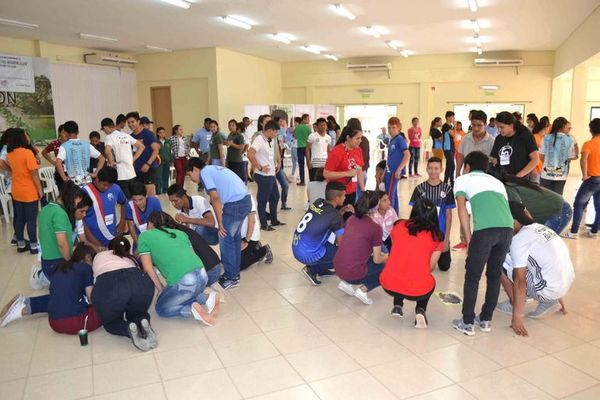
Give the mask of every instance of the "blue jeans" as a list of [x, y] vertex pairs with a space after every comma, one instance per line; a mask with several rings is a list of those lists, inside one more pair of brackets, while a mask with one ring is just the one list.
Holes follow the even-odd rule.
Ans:
[[205, 241], [210, 245], [217, 245], [219, 240], [218, 239], [218, 229], [214, 227], [198, 226], [195, 228], [195, 232], [202, 236]]
[[222, 263], [221, 263], [208, 270], [207, 269], [207, 274], [208, 280], [206, 286], [211, 286], [219, 280], [221, 273], [222, 267]]
[[326, 251], [324, 255], [316, 262], [308, 265], [308, 267], [312, 274], [321, 274], [325, 271], [333, 268], [333, 260], [337, 250], [337, 247], [329, 242], [327, 242], [325, 246], [326, 246]]
[[304, 184], [305, 182], [305, 162], [306, 148], [304, 147], [302, 148], [297, 148], [297, 159], [299, 168], [300, 182], [300, 183]]
[[191, 309], [192, 303], [197, 302], [200, 304], [206, 304], [206, 298], [203, 293], [207, 283], [208, 277], [204, 268], [198, 268], [186, 274], [174, 285], [167, 286], [158, 296], [155, 307], [156, 312], [159, 316], [167, 318], [178, 317], [188, 318], [192, 317]]
[[279, 183], [281, 187], [281, 199], [282, 205], [288, 206], [287, 205], [288, 191], [289, 187], [283, 167], [282, 167], [276, 175], [276, 178]]
[[409, 147], [409, 151], [411, 156], [411, 158], [409, 162], [409, 174], [417, 174], [418, 172], [418, 167], [420, 156], [420, 148], [416, 147]]
[[14, 212], [13, 226], [17, 240], [19, 244], [24, 243], [24, 235], [25, 225], [27, 228], [28, 238], [31, 244], [37, 246], [37, 225], [38, 201], [26, 202], [17, 201], [12, 199]]
[[390, 199], [392, 208], [395, 210], [398, 215], [400, 214], [399, 207], [400, 207], [398, 199], [397, 191], [398, 187], [398, 182], [395, 177], [393, 172], [389, 172], [385, 171], [384, 178], [385, 190], [388, 195]]
[[220, 252], [224, 270], [224, 279], [237, 279], [240, 271], [241, 255], [241, 227], [244, 220], [251, 210], [251, 203], [250, 194], [241, 200], [224, 204], [222, 220], [223, 226], [227, 233], [225, 237], [219, 237]]
[[374, 263], [372, 256], [368, 261], [367, 268], [367, 274], [364, 278], [357, 280], [346, 280], [346, 282], [354, 285], [363, 284], [367, 289], [368, 292], [376, 288], [380, 285], [379, 277], [385, 265], [384, 263], [378, 264]]
[[600, 225], [600, 176], [593, 176], [584, 181], [577, 192], [574, 203], [573, 221], [571, 229], [571, 233], [577, 233], [579, 229], [584, 209], [588, 202], [593, 196], [593, 202], [596, 213], [594, 222], [591, 231], [593, 233], [597, 233]]
[[297, 147], [292, 147], [291, 150], [292, 170], [291, 175], [295, 177], [296, 170], [298, 166], [298, 160]]
[[561, 210], [561, 211], [550, 218], [543, 224], [553, 230], [560, 235], [565, 228], [571, 220], [573, 215], [573, 211], [570, 205], [565, 201]]
[[259, 216], [260, 226], [262, 229], [266, 229], [268, 225], [266, 210], [267, 202], [269, 205], [269, 209], [271, 224], [278, 222], [277, 215], [277, 206], [279, 199], [279, 193], [275, 176], [267, 176], [254, 173], [254, 179], [258, 187], [257, 192], [257, 212]]

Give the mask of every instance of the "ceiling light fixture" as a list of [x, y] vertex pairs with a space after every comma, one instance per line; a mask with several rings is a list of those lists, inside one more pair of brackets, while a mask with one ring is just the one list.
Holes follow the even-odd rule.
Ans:
[[381, 35], [381, 33], [376, 27], [372, 26], [364, 26], [366, 27], [362, 27], [361, 29], [364, 33], [372, 36], [376, 38], [379, 38]]
[[174, 51], [172, 49], [155, 46], [150, 45], [146, 45], [145, 48], [152, 51], [163, 52], [170, 52]]
[[180, 0], [162, 0], [163, 2], [176, 6], [187, 9], [189, 9], [191, 5], [188, 1]]
[[398, 41], [394, 40], [388, 40], [384, 43], [386, 43], [386, 45], [394, 50], [398, 50], [401, 46], [401, 45]]
[[478, 55], [482, 55], [482, 49], [481, 47], [477, 47], [477, 51]]
[[274, 40], [285, 44], [289, 44], [296, 39], [292, 36], [284, 33], [271, 33], [273, 34], [269, 34], [269, 36]]
[[338, 57], [332, 54], [326, 54], [325, 57], [334, 61], [338, 61], [339, 59]]
[[90, 34], [80, 33], [79, 35], [80, 39], [84, 39], [97, 41], [110, 42], [116, 42], [119, 40], [114, 38], [109, 37], [101, 36]]
[[337, 13], [337, 14], [346, 18], [350, 20], [353, 20], [357, 17], [347, 9], [341, 4], [337, 3], [338, 4], [333, 4], [330, 6], [333, 11]]
[[410, 55], [408, 50], [404, 50], [400, 51], [400, 53], [403, 57], [408, 58], [409, 56]]
[[476, 12], [478, 9], [478, 5], [476, 0], [467, 0], [468, 5], [469, 9], [473, 12]]
[[472, 28], [475, 34], [479, 34], [480, 32], [480, 27], [479, 23], [477, 19], [471, 19], [470, 22]]
[[481, 84], [480, 89], [488, 91], [494, 91], [499, 89], [499, 86], [497, 85], [482, 85]]
[[229, 16], [222, 16], [221, 19], [224, 22], [233, 26], [235, 26], [244, 29], [249, 30], [252, 28], [252, 24], [249, 23], [238, 18], [236, 18]]
[[4, 25], [22, 28], [29, 29], [37, 29], [39, 26], [35, 24], [28, 23], [14, 20], [6, 19], [0, 19], [0, 25]]
[[306, 46], [302, 46], [302, 49], [308, 52], [315, 54], [320, 54], [321, 52], [321, 51], [318, 47], [311, 45], [304, 45]]

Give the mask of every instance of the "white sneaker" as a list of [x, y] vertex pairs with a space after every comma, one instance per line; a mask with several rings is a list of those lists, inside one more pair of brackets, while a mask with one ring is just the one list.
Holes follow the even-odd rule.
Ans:
[[338, 289], [351, 296], [355, 296], [355, 290], [352, 285], [342, 280], [338, 285]]
[[598, 232], [594, 233], [590, 230], [591, 231], [587, 231], [586, 234], [587, 237], [594, 239], [598, 238], [599, 236]]
[[24, 308], [26, 307], [25, 302], [26, 298], [18, 293], [3, 309], [0, 314], [0, 327], [2, 328], [7, 326], [11, 322], [17, 319], [22, 318], [22, 313]]
[[218, 292], [211, 292], [208, 296], [205, 306], [206, 306], [208, 313], [214, 316], [218, 314], [220, 307], [220, 296]]
[[354, 296], [357, 298], [362, 302], [367, 305], [369, 305], [373, 304], [373, 300], [368, 297], [367, 292], [363, 291], [361, 288], [357, 288], [354, 293]]
[[50, 284], [49, 280], [46, 277], [42, 269], [41, 264], [35, 263], [37, 264], [32, 265], [31, 269], [30, 280], [30, 286], [35, 290], [41, 290], [49, 288]]
[[191, 307], [191, 312], [193, 316], [195, 319], [200, 321], [206, 325], [212, 327], [214, 324], [214, 319], [199, 303], [195, 302], [194, 302]]
[[567, 239], [577, 239], [578, 237], [578, 233], [573, 233], [567, 230], [568, 231], [563, 232], [560, 236]]

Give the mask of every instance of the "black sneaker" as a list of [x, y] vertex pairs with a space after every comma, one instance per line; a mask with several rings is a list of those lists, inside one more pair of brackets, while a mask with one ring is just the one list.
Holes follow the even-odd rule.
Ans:
[[259, 228], [264, 231], [275, 231], [275, 228], [271, 227], [273, 226], [269, 226], [265, 228], [260, 227], [262, 228]]
[[334, 276], [335, 274], [335, 270], [333, 269], [327, 269], [325, 270], [319, 274], [319, 277], [327, 277]]
[[16, 237], [13, 237], [11, 240], [10, 245], [14, 247], [16, 247], [18, 244]]
[[273, 254], [271, 249], [269, 245], [268, 244], [264, 247], [266, 247], [266, 254], [264, 258], [264, 262], [267, 264], [269, 264], [273, 262]]
[[39, 250], [39, 246], [33, 247], [30, 246], [30, 254], [34, 255], [38, 254]]
[[303, 182], [301, 182], [296, 185], [298, 186], [305, 186], [305, 183]]
[[400, 306], [394, 306], [391, 312], [391, 315], [394, 317], [402, 318], [404, 316], [402, 307]]
[[421, 308], [417, 308], [416, 310], [415, 321], [415, 328], [420, 329], [424, 329], [428, 327], [428, 322], [425, 311]]
[[22, 253], [32, 250], [30, 249], [30, 245], [27, 241], [25, 245], [26, 246], [21, 247], [17, 247], [17, 251], [18, 253]]
[[302, 270], [302, 272], [305, 276], [310, 282], [311, 284], [315, 286], [319, 286], [321, 283], [316, 274], [313, 274], [310, 270], [308, 266], [305, 266]]
[[271, 227], [278, 226], [285, 226], [286, 224], [280, 221], [275, 221], [277, 222], [272, 223], [274, 222], [271, 223]]
[[233, 279], [228, 279], [223, 276], [221, 276], [219, 280], [219, 283], [225, 290], [234, 288], [238, 286], [239, 286], [240, 280], [239, 278]]
[[291, 210], [292, 208], [287, 206], [286, 204], [282, 204], [281, 209], [282, 210]]

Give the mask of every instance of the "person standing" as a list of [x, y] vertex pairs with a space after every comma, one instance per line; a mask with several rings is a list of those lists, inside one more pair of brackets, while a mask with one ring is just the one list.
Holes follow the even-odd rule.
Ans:
[[432, 139], [433, 143], [432, 150], [432, 154], [440, 159], [444, 159], [443, 144], [443, 135], [440, 129], [442, 126], [442, 121], [441, 117], [435, 117], [432, 121], [430, 127], [430, 135]]
[[[166, 132], [165, 128], [161, 126], [156, 130], [158, 142], [160, 146], [159, 152], [160, 164], [157, 170], [156, 193], [157, 195], [164, 194], [169, 186], [170, 168], [172, 160], [172, 149], [171, 140], [166, 137]], [[183, 174], [185, 179], [185, 165], [184, 163]]]
[[600, 118], [595, 118], [590, 122], [589, 127], [592, 138], [583, 144], [581, 151], [580, 163], [582, 172], [582, 183], [575, 197], [574, 206], [573, 222], [570, 231], [566, 233], [562, 236], [571, 239], [577, 239], [579, 228], [583, 214], [584, 208], [591, 198], [593, 198], [593, 204], [596, 211], [594, 222], [588, 236], [592, 238], [597, 238], [600, 225]]
[[357, 128], [349, 128], [347, 125], [339, 138], [338, 143], [330, 153], [325, 164], [323, 176], [329, 182], [340, 182], [346, 187], [345, 205], [355, 203], [357, 199], [357, 187], [364, 191], [365, 189], [362, 168], [363, 162], [361, 149], [359, 148], [363, 134], [361, 130]]
[[299, 186], [305, 186], [305, 169], [306, 153], [307, 141], [310, 134], [311, 134], [310, 117], [308, 114], [303, 114], [301, 118], [301, 123], [295, 127], [294, 135], [297, 140], [297, 152], [300, 180]]
[[398, 183], [402, 175], [402, 171], [410, 161], [410, 154], [405, 139], [400, 135], [401, 127], [401, 122], [397, 117], [393, 117], [388, 120], [388, 131], [391, 136], [389, 144], [388, 157], [384, 179], [386, 192], [389, 196], [393, 207], [397, 214], [401, 213], [399, 210], [398, 187]]
[[[94, 178], [97, 174], [98, 170], [104, 166], [105, 160], [104, 156], [94, 147], [89, 142], [83, 141], [78, 138], [79, 130], [78, 124], [74, 121], [67, 121], [63, 126], [68, 135], [68, 140], [60, 146], [55, 167], [56, 171], [61, 177], [64, 182], [70, 179], [74, 180], [80, 186], [89, 182], [89, 178]], [[91, 158], [99, 159], [96, 172], [88, 174]]]
[[[110, 118], [104, 118], [101, 122], [101, 130], [107, 135], [106, 138], [105, 148], [108, 165], [117, 169], [118, 177], [117, 183], [127, 198], [131, 198], [129, 187], [136, 176], [134, 165], [135, 161], [143, 154], [145, 147], [141, 141], [134, 138], [129, 134], [115, 128], [115, 125]], [[136, 149], [135, 153], [131, 152], [134, 146]]]
[[[44, 158], [51, 164], [56, 167], [57, 161], [57, 156], [61, 145], [68, 140], [67, 134], [64, 130], [64, 125], [60, 124], [58, 128], [58, 135], [57, 139], [51, 142], [43, 149], [41, 153]], [[60, 192], [60, 188], [61, 189], [64, 182], [61, 178], [59, 174], [55, 170], [54, 174], [55, 182]], [[54, 153], [54, 160], [50, 155], [50, 153]]]
[[209, 127], [211, 134], [211, 138], [209, 146], [209, 153], [207, 162], [211, 165], [216, 165], [225, 167], [225, 163], [224, 140], [224, 135], [219, 130], [219, 126], [217, 121], [213, 120], [209, 123]]
[[418, 173], [418, 166], [420, 158], [420, 153], [422, 141], [422, 131], [419, 125], [419, 119], [415, 117], [411, 119], [412, 126], [408, 129], [409, 145], [410, 158], [409, 167], [409, 177], [418, 177], [422, 176]]
[[444, 156], [446, 160], [446, 164], [444, 178], [444, 182], [452, 186], [454, 182], [455, 166], [455, 153], [454, 142], [455, 130], [454, 126], [449, 124], [450, 123], [445, 123], [442, 127], [442, 136]]
[[194, 135], [191, 142], [191, 146], [197, 151], [199, 156], [205, 163], [208, 158], [210, 146], [210, 142], [212, 137], [212, 134], [210, 130], [210, 123], [212, 120], [212, 118], [208, 117], [204, 119], [204, 123], [203, 127], [198, 130]]
[[134, 139], [139, 140], [145, 145], [144, 149], [141, 155], [135, 160], [134, 165], [136, 175], [135, 179], [145, 184], [149, 195], [155, 195], [156, 169], [158, 166], [157, 159], [160, 147], [153, 132], [143, 127], [140, 121], [139, 112], [131, 112], [127, 114], [127, 123], [132, 132], [131, 135]]
[[245, 142], [244, 135], [239, 130], [237, 121], [233, 119], [228, 122], [228, 127], [230, 132], [225, 144], [227, 147], [227, 152], [226, 159], [227, 167], [240, 177], [240, 178], [245, 184], [247, 181], [247, 175], [243, 155], [247, 147]]
[[[89, 135], [89, 139], [90, 143], [100, 154], [105, 155], [105, 143], [101, 141], [100, 133], [96, 131], [92, 131]], [[93, 172], [97, 169], [98, 165], [98, 159], [90, 158], [90, 163], [88, 171]]]
[[496, 125], [496, 120], [493, 116], [489, 121], [489, 124], [485, 126], [485, 131], [494, 138], [497, 136], [498, 136], [498, 129]]
[[[189, 155], [190, 147], [184, 135], [184, 131], [182, 125], [175, 125], [172, 130], [172, 135], [170, 139], [172, 157], [176, 173], [176, 183], [183, 186], [185, 181], [185, 166]], [[168, 188], [164, 187], [165, 191]]]
[[542, 165], [540, 180], [540, 184], [544, 187], [562, 195], [564, 191], [564, 187], [569, 174], [569, 167], [570, 161], [578, 158], [573, 137], [568, 134], [570, 129], [570, 123], [563, 117], [558, 117], [553, 122], [550, 134], [546, 135], [542, 140], [539, 152]]
[[[475, 150], [465, 157], [464, 164], [464, 174], [457, 178], [454, 188], [458, 209], [458, 213], [468, 250], [465, 268], [465, 278], [463, 296], [462, 318], [454, 320], [451, 324], [453, 328], [469, 336], [475, 335], [474, 323], [476, 323], [482, 332], [491, 332], [491, 320], [498, 300], [503, 263], [510, 246], [513, 233], [513, 220], [509, 209], [507, 193], [503, 184], [491, 175], [485, 174], [489, 164], [488, 156]], [[487, 263], [487, 269], [486, 273], [487, 281], [485, 300], [479, 317], [475, 317], [475, 305], [481, 276]], [[470, 221], [466, 206], [467, 200], [471, 204], [474, 226], [474, 230], [472, 235]]]
[[[273, 231], [275, 226], [283, 224], [277, 218], [277, 206], [279, 199], [279, 192], [275, 176], [278, 171], [279, 166], [278, 157], [279, 153], [276, 138], [277, 132], [279, 128], [277, 123], [273, 121], [269, 121], [265, 125], [261, 134], [255, 138], [248, 151], [248, 157], [254, 169], [254, 179], [258, 186], [257, 197], [257, 209], [259, 217], [261, 230]], [[269, 218], [271, 222], [270, 227], [268, 223], [266, 209], [267, 202], [269, 205]]]
[[306, 152], [307, 164], [309, 172], [309, 180], [314, 182], [316, 173], [318, 169], [322, 170], [324, 168], [328, 155], [331, 142], [331, 138], [327, 133], [327, 121], [323, 118], [319, 118], [317, 121], [317, 132], [310, 134], [307, 141]]
[[241, 258], [241, 226], [245, 217], [251, 212], [251, 201], [249, 192], [246, 186], [238, 176], [230, 170], [216, 166], [207, 166], [200, 158], [192, 158], [188, 161], [186, 169], [191, 180], [196, 183], [202, 181], [210, 197], [210, 201], [214, 210], [219, 230], [219, 238], [220, 252], [224, 269], [224, 273], [218, 281], [224, 289], [234, 288], [239, 285], [240, 279], [239, 275]]

